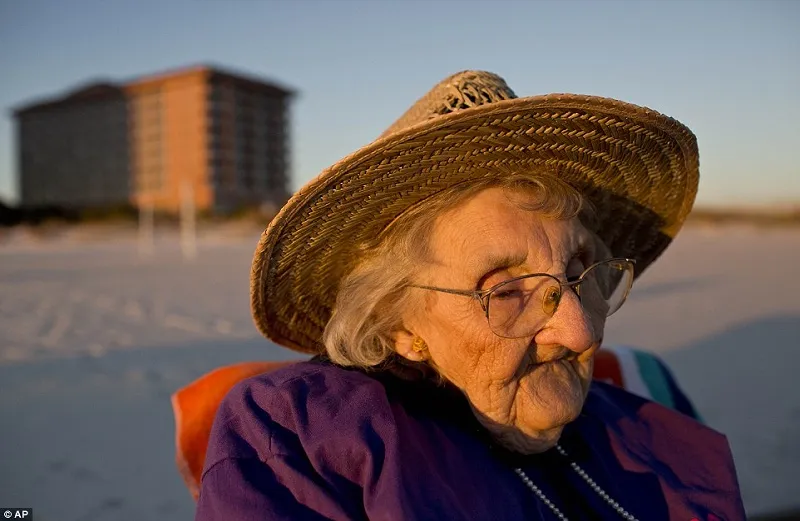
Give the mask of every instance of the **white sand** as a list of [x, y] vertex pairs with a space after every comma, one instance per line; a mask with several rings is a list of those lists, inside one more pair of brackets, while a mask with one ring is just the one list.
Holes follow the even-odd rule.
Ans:
[[[289, 358], [295, 356], [260, 339], [251, 323], [248, 308], [248, 266], [257, 237], [208, 237], [199, 244], [200, 257], [192, 263], [183, 263], [175, 241], [166, 236], [158, 242], [154, 259], [139, 259], [132, 238], [90, 243], [70, 238], [43, 245], [19, 235], [0, 243], [0, 414], [3, 435], [0, 447], [0, 505], [33, 506], [38, 521], [193, 519], [193, 504], [175, 469], [170, 392], [216, 366], [243, 360]], [[639, 282], [629, 303], [608, 323], [607, 342], [647, 347], [663, 355], [708, 422], [729, 436], [736, 458], [746, 504], [751, 515], [800, 506], [800, 393], [794, 389], [800, 358], [800, 283], [800, 230], [759, 230], [740, 228], [690, 228]]]

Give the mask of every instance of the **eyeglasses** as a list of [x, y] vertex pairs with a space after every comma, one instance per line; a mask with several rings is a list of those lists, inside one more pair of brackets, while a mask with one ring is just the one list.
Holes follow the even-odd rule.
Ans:
[[585, 269], [579, 277], [563, 282], [553, 275], [542, 273], [525, 275], [504, 281], [484, 290], [461, 290], [419, 285], [409, 286], [445, 293], [470, 297], [478, 300], [484, 311], [490, 327], [494, 334], [504, 338], [520, 338], [533, 335], [554, 315], [562, 298], [564, 288], [570, 288], [575, 292], [585, 310], [593, 316], [606, 318], [617, 311], [627, 298], [633, 283], [635, 259], [613, 258], [598, 262]]

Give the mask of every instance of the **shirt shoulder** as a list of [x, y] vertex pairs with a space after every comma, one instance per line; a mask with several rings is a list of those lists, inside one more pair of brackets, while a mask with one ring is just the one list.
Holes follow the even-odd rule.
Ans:
[[389, 435], [393, 424], [393, 413], [383, 385], [378, 381], [360, 372], [332, 365], [312, 362], [299, 362], [274, 371], [246, 379], [234, 386], [222, 401], [212, 428], [205, 464], [206, 469], [227, 458], [255, 458], [265, 462], [276, 456], [294, 455], [311, 453], [337, 439], [357, 450], [359, 445], [367, 444], [370, 437]]
[[697, 436], [708, 437], [718, 440], [725, 440], [725, 436], [700, 422], [697, 418], [664, 404], [628, 391], [615, 385], [602, 382], [593, 381], [583, 411], [590, 416], [600, 419], [607, 425], [629, 425], [632, 421], [642, 428], [665, 430], [687, 433], [688, 442]]
[[727, 438], [721, 433], [678, 411], [628, 392], [618, 387], [600, 382], [593, 382], [584, 409], [584, 418], [596, 427], [591, 431], [609, 437], [610, 447], [616, 460], [626, 469], [641, 472], [655, 471], [663, 483], [664, 494], [668, 504], [678, 504], [686, 501], [682, 495], [685, 490], [697, 491], [694, 500], [715, 512], [731, 512], [723, 519], [743, 519], [743, 508], [733, 458]]

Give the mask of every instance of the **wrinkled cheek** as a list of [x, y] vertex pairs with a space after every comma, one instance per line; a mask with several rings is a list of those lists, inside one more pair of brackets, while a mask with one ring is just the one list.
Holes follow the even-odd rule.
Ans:
[[455, 379], [450, 379], [471, 396], [492, 395], [483, 397], [494, 404], [513, 394], [512, 384], [518, 384], [518, 370], [525, 355], [505, 345], [499, 345], [491, 339], [479, 338], [477, 342], [464, 343], [453, 351], [448, 354], [449, 365], [455, 374]]
[[429, 324], [436, 323], [431, 332], [436, 345], [430, 346], [432, 360], [444, 377], [464, 390], [480, 388], [496, 387], [497, 382], [508, 381], [513, 378], [524, 357], [529, 340], [510, 341], [496, 336], [491, 330], [484, 314], [476, 302], [468, 299], [455, 300], [446, 307], [438, 307], [436, 320], [429, 319]]
[[458, 387], [464, 387], [468, 382], [476, 377], [475, 373], [480, 364], [481, 348], [469, 339], [455, 330], [443, 334], [435, 346], [429, 346], [430, 350], [431, 360], [441, 374]]

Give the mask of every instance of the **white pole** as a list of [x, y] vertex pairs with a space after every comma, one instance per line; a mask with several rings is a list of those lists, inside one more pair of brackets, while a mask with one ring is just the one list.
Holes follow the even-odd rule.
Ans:
[[154, 251], [154, 210], [151, 200], [147, 199], [142, 201], [139, 205], [139, 256], [143, 258], [152, 256]]
[[194, 194], [192, 185], [188, 181], [184, 181], [181, 188], [182, 196], [180, 216], [181, 240], [181, 246], [184, 260], [193, 260], [196, 256], [196, 221]]

